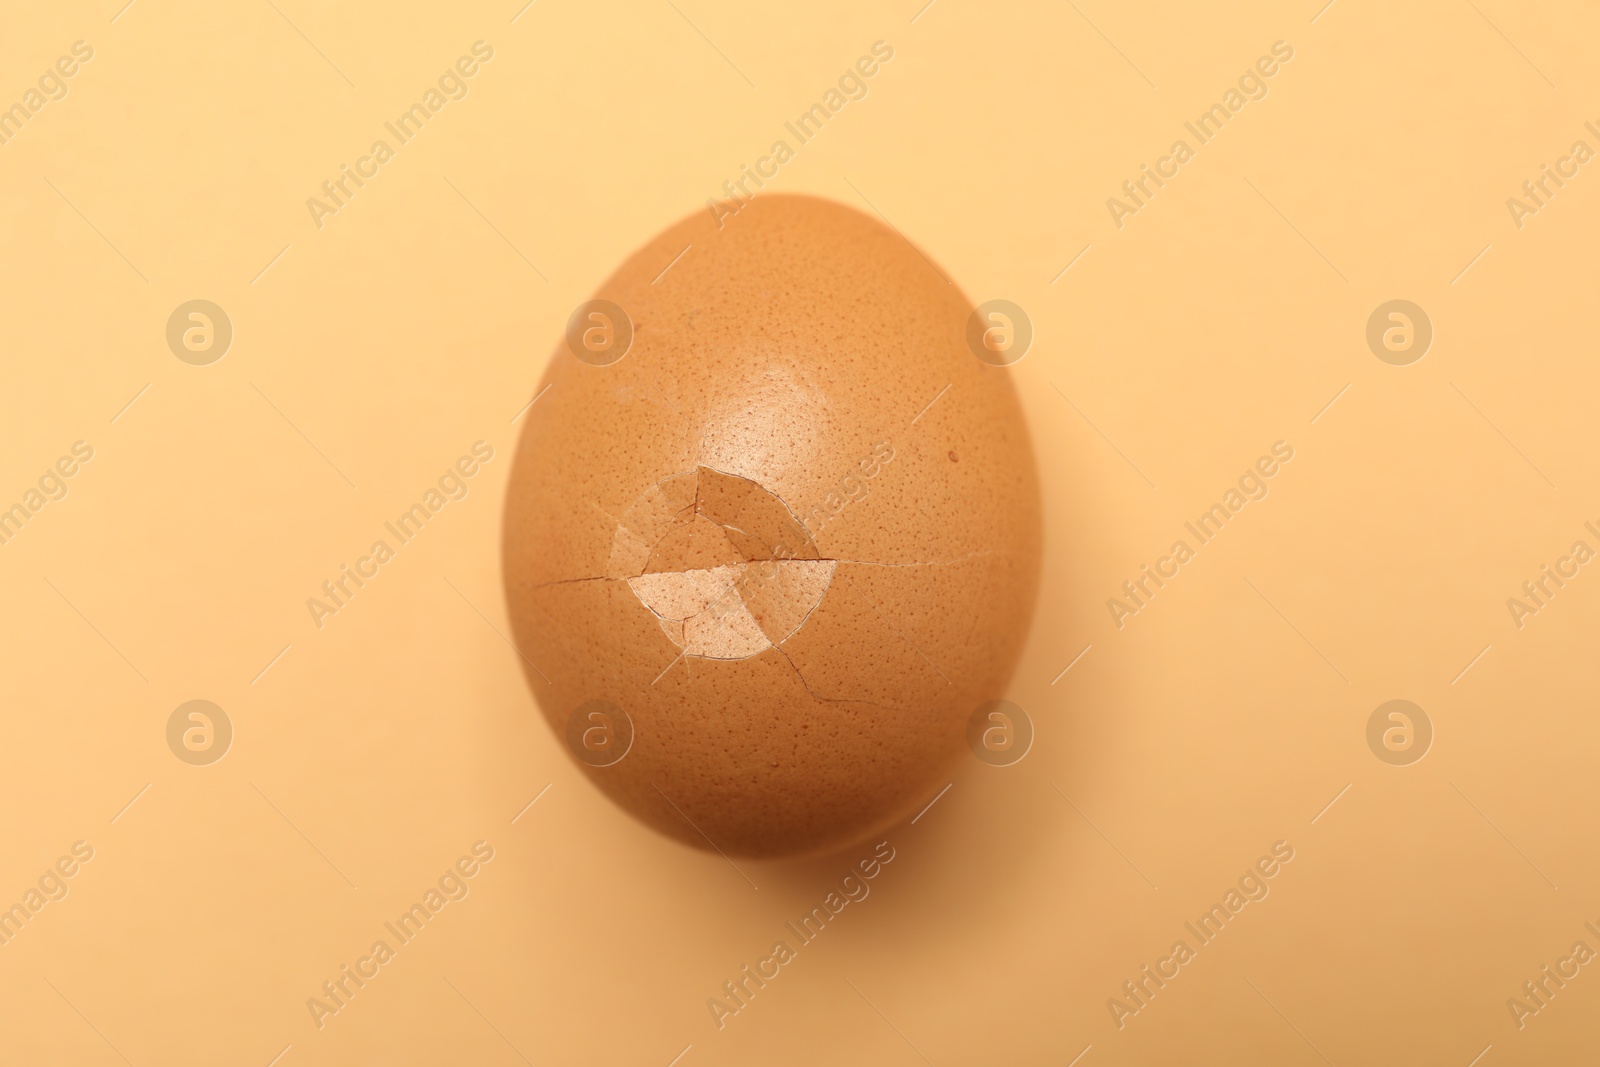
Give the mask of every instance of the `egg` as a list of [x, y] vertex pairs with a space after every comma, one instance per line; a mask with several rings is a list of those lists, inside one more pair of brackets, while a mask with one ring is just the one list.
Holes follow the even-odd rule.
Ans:
[[671, 226], [634, 253], [573, 316], [524, 417], [507, 489], [502, 562], [509, 617], [528, 681], [549, 724], [597, 787], [648, 826], [690, 845], [748, 857], [819, 855], [857, 843], [914, 814], [951, 780], [975, 708], [1004, 694], [1026, 637], [1036, 595], [1042, 538], [1037, 476], [1029, 435], [1008, 370], [969, 341], [975, 310], [957, 286], [901, 233], [858, 211], [817, 197], [763, 194], [735, 213], [700, 211]]

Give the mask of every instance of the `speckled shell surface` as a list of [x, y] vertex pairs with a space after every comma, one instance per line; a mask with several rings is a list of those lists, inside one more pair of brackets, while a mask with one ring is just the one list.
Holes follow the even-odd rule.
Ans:
[[701, 209], [641, 247], [595, 294], [625, 310], [634, 330], [626, 356], [604, 367], [580, 360], [563, 340], [525, 417], [505, 504], [503, 562], [510, 621], [534, 695], [563, 746], [575, 708], [600, 700], [626, 711], [632, 746], [610, 766], [579, 765], [609, 797], [655, 829], [696, 846], [749, 857], [815, 854], [850, 845], [911, 815], [948, 782], [974, 708], [1004, 694], [1032, 616], [1039, 568], [1040, 512], [1034, 456], [1008, 370], [984, 364], [966, 346], [969, 300], [898, 233], [858, 211], [810, 196], [762, 195], [718, 224]]

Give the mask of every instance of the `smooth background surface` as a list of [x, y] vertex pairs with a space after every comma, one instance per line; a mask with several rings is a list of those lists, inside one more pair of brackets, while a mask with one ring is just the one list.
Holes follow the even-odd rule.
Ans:
[[[0, 99], [15, 100], [79, 38], [96, 55], [0, 154], [0, 498], [7, 507], [80, 438], [96, 456], [0, 553], [6, 761], [0, 899], [14, 901], [78, 839], [96, 855], [0, 954], [1, 1060], [17, 1064], [670, 1063], [1042, 1063], [1529, 1064], [1568, 1061], [1596, 1042], [1600, 979], [1592, 963], [1519, 1031], [1505, 1003], [1600, 921], [1594, 655], [1600, 581], [1589, 566], [1519, 631], [1505, 602], [1600, 519], [1592, 311], [1600, 162], [1518, 230], [1504, 202], [1600, 120], [1594, 9], [1503, 0], [1207, 5], [806, 5], [465, 3], [430, 12], [291, 0], [223, 5], [118, 1], [13, 9], [0, 45]], [[889, 836], [898, 857], [820, 938], [720, 1031], [705, 1004], [858, 858], [740, 867], [653, 836], [587, 786], [536, 713], [503, 632], [496, 538], [513, 424], [574, 306], [633, 248], [716, 193], [880, 38], [897, 54], [775, 183], [879, 210], [979, 300], [1005, 297], [1029, 309], [1038, 339], [1014, 372], [1037, 443], [1048, 527], [1041, 605], [1011, 694], [1038, 726], [1033, 751], [1008, 770], [970, 762], [938, 804]], [[499, 457], [344, 610], [317, 630], [304, 603], [479, 438]], [[1297, 853], [1256, 902], [1120, 1031], [1105, 1004], [1278, 839]], [[304, 204], [480, 38], [496, 51], [469, 87], [319, 231]], [[1296, 458], [1122, 630], [1104, 604], [1280, 438]], [[1280, 39], [1296, 58], [1122, 230], [1104, 203]], [[496, 858], [336, 1016], [317, 1029], [306, 1003], [478, 839]], [[1363, 340], [1369, 312], [1394, 297], [1420, 303], [1436, 327], [1432, 351], [1408, 368], [1380, 363]], [[165, 347], [168, 314], [192, 297], [224, 306], [236, 337], [220, 363], [190, 367]], [[1422, 762], [1394, 768], [1366, 747], [1367, 716], [1392, 697], [1418, 702], [1437, 732]], [[237, 734], [220, 763], [190, 767], [166, 747], [168, 715], [195, 697], [222, 705]]]

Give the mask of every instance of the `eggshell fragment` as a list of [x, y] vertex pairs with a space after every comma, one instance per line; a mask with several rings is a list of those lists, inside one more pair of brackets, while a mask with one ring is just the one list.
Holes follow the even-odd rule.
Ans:
[[745, 856], [815, 854], [850, 845], [912, 814], [948, 782], [972, 709], [1004, 694], [1031, 619], [1039, 568], [1040, 511], [1033, 453], [1008, 371], [977, 359], [965, 342], [971, 305], [906, 238], [862, 213], [815, 197], [764, 195], [718, 223], [704, 210], [674, 225], [631, 256], [595, 295], [628, 315], [633, 337], [624, 357], [603, 365], [558, 347], [523, 426], [508, 489], [503, 550], [508, 606], [516, 642], [541, 709], [560, 738], [574, 709], [600, 699], [624, 709], [634, 730], [627, 757], [609, 766], [578, 765], [615, 801], [654, 828], [690, 844]]

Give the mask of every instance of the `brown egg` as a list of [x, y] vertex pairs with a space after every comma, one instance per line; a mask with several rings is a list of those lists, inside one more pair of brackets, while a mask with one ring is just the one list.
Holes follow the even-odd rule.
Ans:
[[601, 789], [648, 825], [692, 845], [744, 856], [816, 854], [848, 846], [914, 813], [949, 781], [975, 707], [1003, 695], [1024, 641], [1035, 599], [1041, 536], [1036, 470], [1026, 427], [1007, 370], [979, 360], [967, 345], [971, 305], [925, 256], [896, 232], [854, 209], [808, 196], [763, 195], [720, 223], [701, 210], [661, 233], [628, 259], [570, 323], [525, 419], [508, 490], [503, 551], [509, 614], [531, 685], [547, 719]]

